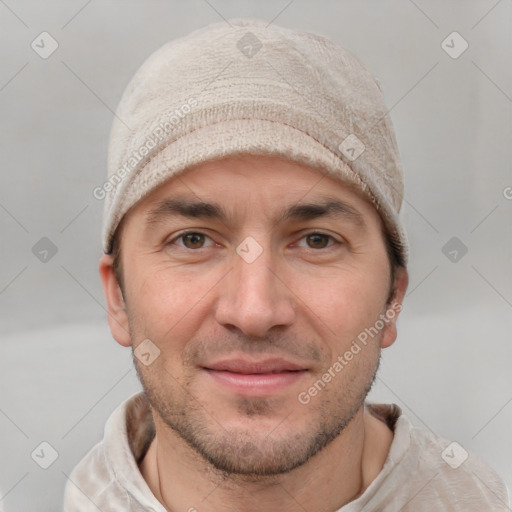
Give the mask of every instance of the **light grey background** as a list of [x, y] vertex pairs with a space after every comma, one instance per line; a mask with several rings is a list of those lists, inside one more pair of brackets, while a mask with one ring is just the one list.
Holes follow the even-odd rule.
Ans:
[[[357, 54], [382, 84], [395, 126], [405, 172], [406, 189], [403, 213], [411, 244], [410, 285], [399, 327], [399, 341], [386, 351], [372, 399], [398, 403], [412, 421], [464, 446], [488, 462], [512, 486], [512, 450], [510, 434], [512, 421], [511, 332], [512, 283], [510, 226], [512, 209], [512, 3], [506, 0], [454, 1], [399, 0], [301, 1], [106, 1], [102, 0], [30, 1], [1, 0], [0, 5], [0, 111], [1, 127], [0, 214], [1, 236], [0, 297], [2, 341], [0, 347], [0, 502], [7, 511], [59, 511], [66, 478], [76, 463], [100, 439], [106, 418], [125, 397], [140, 389], [128, 350], [118, 346], [109, 334], [98, 272], [102, 202], [94, 199], [91, 191], [105, 180], [107, 141], [114, 110], [130, 77], [149, 54], [165, 42], [204, 25], [235, 17], [258, 17], [288, 27], [321, 33]], [[58, 459], [45, 471], [32, 460], [31, 453], [45, 440], [58, 451]], [[469, 48], [455, 60], [444, 51], [440, 43], [455, 30], [469, 43]], [[43, 30], [49, 32], [60, 47], [44, 60], [30, 46]], [[49, 238], [59, 251], [45, 263], [37, 259], [31, 248], [43, 237]], [[453, 263], [453, 247], [441, 250], [455, 236], [469, 251]]]

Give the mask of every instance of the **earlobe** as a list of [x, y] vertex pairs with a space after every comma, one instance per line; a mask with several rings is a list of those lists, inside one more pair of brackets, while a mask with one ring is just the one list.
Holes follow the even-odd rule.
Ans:
[[113, 257], [105, 253], [101, 258], [99, 264], [99, 271], [107, 305], [108, 316], [108, 320], [111, 332], [115, 340], [122, 346], [129, 347], [131, 343], [128, 320], [125, 302], [118, 282], [115, 275], [113, 267]]
[[402, 309], [403, 300], [408, 286], [408, 273], [406, 268], [402, 267], [398, 267], [395, 272], [394, 287], [394, 294], [386, 312], [386, 316], [387, 322], [382, 334], [381, 341], [381, 348], [386, 348], [392, 345], [396, 339], [397, 335], [397, 329], [396, 324], [399, 314]]

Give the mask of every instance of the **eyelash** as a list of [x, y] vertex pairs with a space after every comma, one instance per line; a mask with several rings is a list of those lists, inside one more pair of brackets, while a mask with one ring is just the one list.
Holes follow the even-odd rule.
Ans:
[[[329, 245], [323, 248], [317, 249], [309, 247], [307, 248], [314, 251], [326, 250], [335, 245], [339, 245], [344, 243], [340, 241], [335, 239], [332, 235], [318, 231], [312, 231], [302, 235], [301, 240], [309, 236], [314, 235], [319, 235], [327, 237], [333, 242]], [[177, 240], [181, 239], [186, 236], [192, 234], [202, 235], [210, 239], [212, 238], [200, 231], [194, 230], [189, 230], [180, 233], [176, 236], [168, 241], [166, 245], [170, 245], [174, 244]], [[179, 248], [191, 251], [196, 251], [207, 248], [205, 247], [201, 247], [197, 249], [192, 249], [182, 246]]]

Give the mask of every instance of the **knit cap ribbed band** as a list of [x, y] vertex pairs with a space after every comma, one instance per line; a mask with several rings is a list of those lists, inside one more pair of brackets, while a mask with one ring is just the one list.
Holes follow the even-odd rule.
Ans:
[[393, 128], [384, 103], [380, 86], [353, 55], [319, 35], [298, 32], [268, 24], [262, 21], [242, 19], [211, 25], [165, 45], [150, 56], [137, 72], [126, 89], [116, 113], [111, 133], [109, 151], [109, 176], [105, 199], [103, 234], [103, 251], [111, 253], [114, 230], [128, 210], [157, 186], [190, 167], [206, 161], [242, 153], [276, 155], [320, 169], [328, 175], [355, 186], [369, 198], [381, 216], [396, 252], [405, 263], [408, 255], [407, 239], [399, 215], [403, 193], [402, 170]]

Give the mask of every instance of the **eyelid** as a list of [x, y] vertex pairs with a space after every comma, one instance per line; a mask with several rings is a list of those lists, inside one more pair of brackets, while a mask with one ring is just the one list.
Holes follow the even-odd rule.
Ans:
[[330, 238], [333, 243], [324, 248], [318, 249], [308, 247], [306, 248], [318, 252], [322, 250], [325, 250], [335, 245], [339, 245], [345, 242], [336, 238], [335, 236], [328, 232], [324, 232], [323, 230], [318, 230], [313, 229], [308, 231], [301, 234], [299, 241], [301, 241], [310, 235], [320, 235], [325, 236]]
[[[316, 252], [327, 249], [335, 245], [343, 244], [345, 241], [339, 240], [334, 236], [330, 233], [319, 230], [312, 229], [302, 233], [297, 243], [303, 240], [310, 235], [319, 235], [326, 236], [333, 242], [325, 248], [316, 249], [309, 247], [305, 247]], [[212, 238], [201, 229], [188, 229], [174, 234], [172, 238], [165, 242], [165, 245], [172, 244], [181, 239], [185, 236], [189, 234], [198, 234], [203, 236], [211, 240], [215, 244]], [[190, 249], [182, 245], [178, 245], [180, 248], [191, 251], [197, 251], [201, 249], [205, 249], [206, 247], [201, 247], [197, 249]], [[210, 244], [208, 247], [212, 246]]]
[[[209, 239], [214, 242], [212, 238], [203, 231], [198, 229], [194, 230], [195, 229], [189, 229], [174, 234], [171, 238], [166, 241], [164, 245], [174, 244], [183, 237], [189, 234], [196, 234], [201, 235]], [[207, 247], [202, 247], [198, 249], [190, 249], [182, 245], [178, 245], [180, 248], [191, 251], [196, 251], [200, 249], [206, 248]]]

